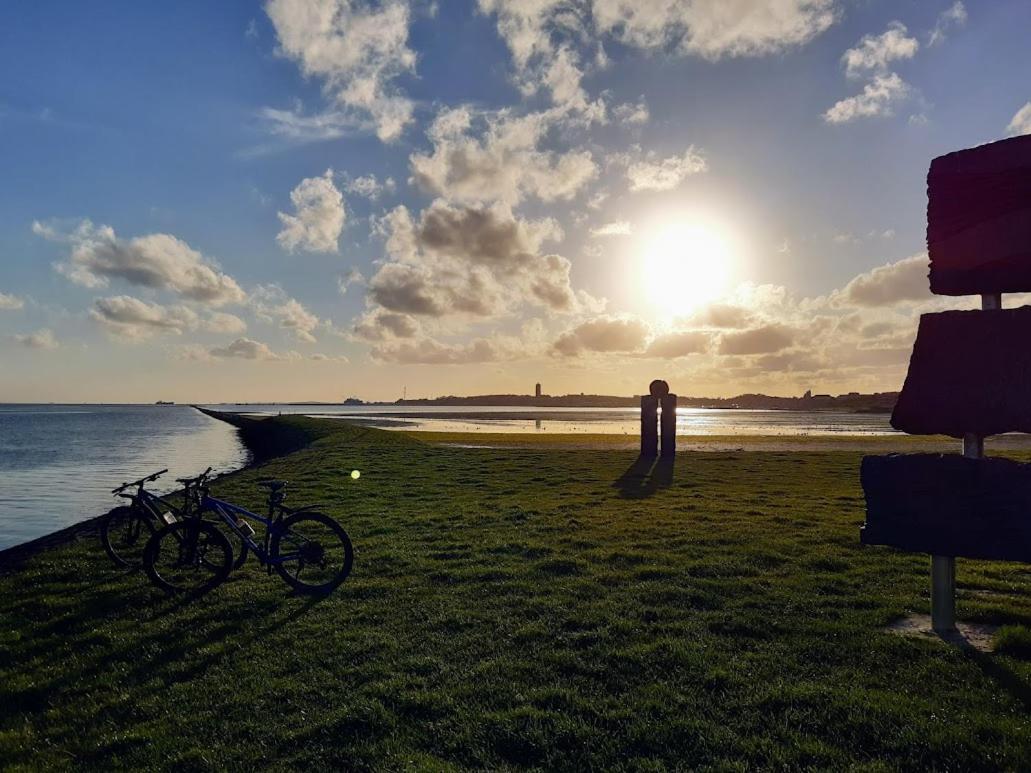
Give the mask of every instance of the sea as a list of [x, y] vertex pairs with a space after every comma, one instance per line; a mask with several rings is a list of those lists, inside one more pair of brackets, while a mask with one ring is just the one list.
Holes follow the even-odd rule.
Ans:
[[[168, 467], [169, 471], [152, 487], [157, 494], [177, 489], [174, 479], [197, 474], [210, 466], [223, 473], [247, 465], [249, 455], [231, 426], [204, 415], [187, 405], [0, 405], [0, 549], [16, 545], [102, 513], [119, 503], [109, 490], [122, 483]], [[639, 414], [636, 409], [489, 407], [367, 405], [223, 404], [205, 407], [251, 415], [303, 414], [363, 423], [384, 428], [423, 431], [637, 434]], [[679, 409], [677, 420], [677, 435], [875, 436], [893, 434], [886, 414], [706, 409]]]

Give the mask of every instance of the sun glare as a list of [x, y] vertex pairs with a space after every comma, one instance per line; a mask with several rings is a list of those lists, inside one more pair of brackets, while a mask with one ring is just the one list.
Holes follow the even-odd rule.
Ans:
[[734, 248], [726, 232], [715, 224], [686, 221], [664, 225], [647, 237], [642, 249], [642, 278], [645, 297], [658, 313], [674, 316], [683, 316], [723, 295], [729, 288], [736, 258]]

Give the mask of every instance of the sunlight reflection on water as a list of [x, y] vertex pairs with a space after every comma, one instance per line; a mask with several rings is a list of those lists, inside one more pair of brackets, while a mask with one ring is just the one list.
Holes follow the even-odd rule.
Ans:
[[0, 405], [0, 549], [26, 541], [105, 512], [120, 502], [109, 491], [123, 481], [134, 479], [167, 467], [169, 471], [153, 486], [156, 493], [176, 489], [174, 478], [198, 473], [210, 465], [223, 472], [245, 465], [249, 459], [233, 428], [186, 406], [92, 406]]

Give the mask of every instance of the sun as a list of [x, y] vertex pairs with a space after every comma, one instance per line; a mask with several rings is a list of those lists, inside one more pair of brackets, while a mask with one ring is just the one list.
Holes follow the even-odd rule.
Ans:
[[713, 223], [697, 221], [677, 221], [658, 227], [646, 237], [641, 249], [641, 266], [644, 297], [656, 313], [671, 316], [684, 316], [719, 298], [728, 291], [736, 261], [736, 250], [726, 230]]

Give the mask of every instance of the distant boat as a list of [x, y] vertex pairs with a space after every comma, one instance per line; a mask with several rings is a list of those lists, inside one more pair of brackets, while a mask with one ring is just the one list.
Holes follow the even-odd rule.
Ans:
[[175, 401], [168, 401], [158, 400], [160, 401], [156, 401], [155, 405], [166, 406], [175, 405]]

